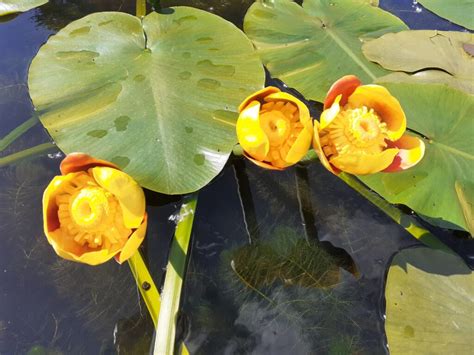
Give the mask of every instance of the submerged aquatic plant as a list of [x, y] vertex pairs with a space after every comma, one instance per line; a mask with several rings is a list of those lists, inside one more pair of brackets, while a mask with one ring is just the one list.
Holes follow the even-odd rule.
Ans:
[[315, 150], [324, 166], [332, 172], [344, 171], [349, 173], [362, 175], [376, 173], [381, 171], [390, 172], [404, 170], [418, 163], [424, 155], [425, 147], [421, 139], [404, 134], [406, 129], [406, 119], [403, 109], [398, 101], [385, 87], [377, 85], [362, 85], [359, 79], [351, 74], [343, 77], [334, 83], [327, 94], [319, 123], [315, 122], [313, 144]]
[[312, 134], [312, 121], [308, 109], [305, 104], [292, 95], [282, 92], [277, 87], [267, 87], [246, 98], [239, 107], [240, 114], [236, 125], [238, 140], [244, 151], [244, 155], [257, 165], [269, 169], [279, 170], [295, 164], [306, 154], [311, 144]]
[[54, 177], [44, 192], [43, 201], [43, 209], [44, 231], [48, 240], [58, 255], [66, 259], [93, 265], [104, 263], [115, 256], [118, 262], [122, 263], [133, 255], [145, 237], [147, 222], [147, 216], [145, 210], [145, 199], [143, 190], [131, 177], [120, 170], [112, 163], [95, 159], [85, 154], [79, 153], [74, 153], [67, 156], [61, 163], [60, 168], [62, 175]]

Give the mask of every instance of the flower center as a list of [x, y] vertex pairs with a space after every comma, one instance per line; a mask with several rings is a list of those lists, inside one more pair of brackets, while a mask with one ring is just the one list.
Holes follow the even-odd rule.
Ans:
[[115, 197], [109, 192], [97, 185], [94, 179], [86, 173], [80, 173], [70, 181], [64, 182], [60, 192], [56, 197], [56, 201], [59, 207], [58, 214], [61, 230], [72, 237], [74, 241], [82, 246], [86, 245], [91, 248], [98, 248], [103, 246], [107, 248], [116, 245], [123, 245], [132, 231], [124, 226], [122, 212], [119, 204]]
[[325, 154], [328, 158], [350, 152], [356, 154], [375, 154], [379, 153], [387, 146], [385, 140], [387, 137], [387, 130], [386, 123], [382, 122], [380, 118], [373, 109], [368, 109], [365, 105], [359, 108], [347, 109], [343, 109], [338, 115], [320, 134], [321, 144]]
[[299, 115], [298, 108], [292, 102], [278, 101], [273, 101], [263, 104], [260, 113], [260, 124], [262, 128], [269, 140], [270, 148], [265, 160], [271, 163], [275, 166], [283, 168], [287, 166], [285, 160], [290, 149], [303, 128], [303, 126], [299, 120]]
[[70, 213], [73, 220], [79, 227], [86, 229], [94, 229], [99, 225], [106, 215], [110, 207], [108, 201], [105, 191], [103, 189], [96, 187], [87, 187], [80, 190], [76, 195], [72, 197], [72, 201], [70, 204]]

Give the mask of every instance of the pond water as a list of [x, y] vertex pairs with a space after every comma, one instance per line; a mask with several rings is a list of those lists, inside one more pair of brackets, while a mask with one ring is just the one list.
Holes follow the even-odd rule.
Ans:
[[[315, 163], [307, 168], [297, 167], [278, 173], [265, 171], [240, 160], [231, 160], [220, 175], [200, 193], [193, 233], [193, 243], [184, 290], [183, 310], [178, 337], [183, 338], [192, 354], [380, 354], [388, 352], [384, 332], [384, 280], [391, 258], [399, 249], [419, 244], [407, 232], [341, 181]], [[127, 265], [120, 266], [113, 261], [94, 268], [59, 259], [48, 244], [42, 232], [41, 196], [45, 187], [58, 170], [62, 154], [54, 147], [30, 159], [0, 167], [0, 354], [147, 354], [153, 337], [153, 325]], [[53, 34], [70, 22], [92, 12], [103, 11], [134, 11], [134, 1], [82, 0], [51, 0], [49, 4], [28, 12], [0, 19], [0, 138], [31, 117], [33, 112], [26, 84], [29, 64], [41, 45]], [[156, 283], [161, 284], [181, 198], [147, 192], [149, 223], [148, 233], [143, 250]], [[459, 27], [438, 17], [411, 0], [381, 1], [381, 7], [398, 16], [414, 29], [463, 30]], [[213, 12], [241, 26], [243, 15], [252, 1], [194, 1], [192, 5]], [[473, 265], [474, 247], [463, 233], [436, 229], [435, 233]], [[41, 125], [37, 125], [0, 154], [5, 156], [51, 140]], [[162, 6], [189, 5], [189, 1], [162, 1]], [[242, 203], [247, 212], [244, 217]]]

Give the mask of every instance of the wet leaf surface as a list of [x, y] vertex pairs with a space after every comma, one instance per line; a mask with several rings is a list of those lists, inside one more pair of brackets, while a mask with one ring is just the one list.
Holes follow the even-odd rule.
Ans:
[[[263, 69], [249, 41], [240, 30], [228, 22], [212, 14], [188, 7], [178, 7], [168, 14], [151, 13], [141, 22], [136, 17], [121, 13], [97, 13], [71, 23], [48, 41], [40, 50], [30, 67], [29, 78], [30, 94], [43, 124], [61, 149], [66, 152], [80, 151], [116, 163], [146, 188], [168, 194], [178, 194], [197, 190], [208, 183], [223, 167], [236, 140], [234, 127], [238, 103], [249, 94], [263, 86], [264, 76]], [[76, 85], [79, 77], [82, 84]]]
[[370, 1], [364, 0], [339, 0], [329, 1], [305, 0], [302, 7], [293, 1], [283, 0], [273, 0], [254, 3], [247, 12], [244, 22], [244, 30], [257, 48], [262, 61], [272, 76], [282, 80], [299, 91], [308, 99], [323, 101], [331, 84], [344, 75], [351, 74], [357, 75], [366, 83], [372, 82], [376, 77], [382, 76], [388, 72], [377, 65], [366, 60], [361, 51], [362, 41], [371, 38], [375, 38], [387, 32], [396, 32], [407, 28], [401, 20], [382, 10]]

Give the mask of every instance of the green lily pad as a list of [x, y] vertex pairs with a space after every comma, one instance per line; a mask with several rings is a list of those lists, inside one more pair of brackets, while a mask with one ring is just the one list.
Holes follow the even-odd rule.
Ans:
[[34, 8], [42, 5], [48, 2], [48, 0], [0, 0], [0, 16], [6, 15], [19, 12], [24, 12]]
[[474, 319], [472, 315], [474, 307], [474, 275], [459, 257], [439, 251], [427, 248], [415, 248], [401, 251], [393, 260], [388, 273], [385, 293], [386, 301], [386, 320], [385, 329], [391, 354], [471, 354], [474, 346], [472, 335], [474, 331]]
[[32, 62], [29, 74], [30, 94], [43, 124], [60, 148], [67, 153], [79, 151], [116, 163], [146, 188], [163, 193], [178, 194], [194, 191], [204, 186], [221, 171], [237, 141], [235, 131], [238, 104], [247, 96], [264, 85], [264, 70], [250, 42], [240, 30], [230, 23], [217, 16], [194, 8], [177, 7], [167, 14], [151, 13], [142, 20], [124, 13], [95, 13], [74, 22], [49, 39]]
[[[474, 35], [470, 33], [446, 31], [416, 30], [385, 34], [379, 38], [367, 42], [361, 47], [366, 58], [390, 70], [412, 73], [417, 72], [412, 76], [408, 76], [402, 73], [390, 73], [387, 81], [435, 83], [445, 83], [469, 93], [474, 93], [474, 77], [472, 71], [474, 64], [474, 57], [469, 48], [474, 47]], [[381, 81], [386, 80], [381, 77]]]
[[390, 202], [407, 205], [422, 216], [427, 218], [429, 222], [441, 226], [469, 230], [464, 216], [463, 205], [473, 204], [474, 195], [464, 194], [464, 204], [460, 201], [455, 186], [457, 182], [465, 186], [474, 182], [472, 172], [474, 157], [474, 149], [472, 133], [474, 129], [474, 97], [464, 92], [452, 88], [446, 85], [428, 84], [382, 83], [393, 95], [399, 99], [407, 117], [408, 126], [425, 137], [426, 152], [421, 162], [415, 166], [402, 172], [392, 173], [382, 173], [358, 177], [366, 184]]
[[389, 72], [368, 60], [362, 55], [361, 46], [363, 40], [377, 37], [387, 32], [395, 32], [407, 29], [406, 25], [398, 18], [378, 8], [371, 0], [305, 0], [302, 7], [290, 0], [269, 0], [256, 2], [249, 8], [244, 20], [244, 30], [256, 47], [263, 62], [273, 77], [281, 79], [288, 85], [297, 89], [308, 99], [323, 101], [330, 86], [343, 75], [354, 74], [360, 77], [363, 82], [368, 83]]
[[444, 18], [450, 21], [472, 30], [474, 29], [474, 15], [473, 17], [474, 1], [472, 0], [448, 0], [450, 1], [442, 0], [418, 0], [418, 4], [419, 3], [429, 10], [433, 12], [439, 16]]

